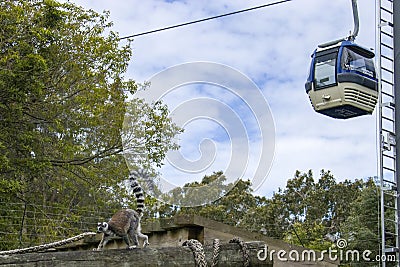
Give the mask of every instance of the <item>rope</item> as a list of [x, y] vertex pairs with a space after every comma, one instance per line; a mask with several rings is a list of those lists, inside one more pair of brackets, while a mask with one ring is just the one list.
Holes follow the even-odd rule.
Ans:
[[231, 243], [235, 243], [239, 244], [240, 247], [242, 251], [243, 257], [243, 266], [247, 267], [250, 266], [250, 259], [248, 250], [247, 245], [247, 244], [242, 241], [242, 240], [237, 237], [234, 237], [233, 239], [228, 242]]
[[25, 248], [12, 250], [6, 251], [0, 251], [0, 255], [4, 255], [17, 254], [23, 253], [36, 252], [51, 248], [62, 246], [79, 240], [85, 238], [83, 237], [95, 235], [97, 234], [93, 232], [86, 232], [79, 235], [59, 241], [58, 241], [51, 243], [36, 246]]
[[218, 239], [214, 239], [213, 242], [213, 250], [212, 265], [210, 266], [215, 267], [218, 265], [220, 254], [220, 240]]
[[[202, 244], [197, 240], [191, 239], [184, 242], [181, 246], [188, 246], [192, 251], [194, 256], [195, 262], [195, 266], [200, 267], [207, 267], [207, 263], [205, 259], [205, 256]], [[243, 242], [239, 237], [235, 237], [228, 243], [236, 243], [240, 246], [243, 256], [243, 267], [250, 267], [250, 259], [247, 244]], [[220, 254], [220, 239], [214, 239], [213, 244], [212, 267], [216, 267], [218, 265]]]
[[199, 241], [194, 239], [191, 239], [186, 241], [181, 245], [189, 247], [192, 251], [194, 256], [195, 262], [195, 266], [200, 267], [207, 267], [207, 263], [205, 259], [205, 256], [202, 244]]

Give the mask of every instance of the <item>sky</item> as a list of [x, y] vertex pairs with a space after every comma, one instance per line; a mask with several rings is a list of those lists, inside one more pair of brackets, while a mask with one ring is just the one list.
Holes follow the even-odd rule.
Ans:
[[[177, 152], [169, 154], [164, 167], [159, 170], [166, 180], [177, 186], [189, 181], [200, 181], [203, 175], [223, 170], [246, 179], [253, 179], [257, 171], [260, 178], [253, 188], [258, 195], [270, 196], [280, 188], [284, 188], [288, 179], [292, 178], [297, 170], [304, 172], [312, 170], [317, 180], [322, 169], [331, 171], [337, 181], [377, 176], [376, 111], [371, 115], [345, 120], [336, 120], [317, 113], [313, 110], [304, 88], [309, 68], [311, 54], [317, 45], [348, 36], [353, 29], [353, 20], [350, 0], [294, 0], [282, 4], [156, 33], [135, 37], [132, 44], [133, 54], [125, 77], [142, 83], [168, 77], [174, 77], [176, 83], [169, 84], [157, 94], [150, 88], [148, 94], [162, 98], [186, 131], [177, 139], [182, 148]], [[69, 0], [75, 4], [101, 12], [108, 9], [113, 25], [112, 29], [122, 37], [199, 19], [275, 2], [270, 0], [200, 0], [195, 1], [129, 0]], [[375, 1], [371, 0], [358, 1], [360, 29], [356, 42], [367, 48], [375, 48]], [[196, 74], [185, 72], [192, 67], [202, 69]], [[214, 75], [199, 75], [210, 69], [215, 70]]]

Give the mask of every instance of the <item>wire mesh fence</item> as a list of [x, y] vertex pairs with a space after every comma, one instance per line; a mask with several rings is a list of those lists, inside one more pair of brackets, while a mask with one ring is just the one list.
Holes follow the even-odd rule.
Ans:
[[64, 239], [84, 232], [95, 231], [97, 226], [97, 222], [106, 220], [111, 214], [99, 211], [94, 208], [92, 209], [75, 207], [69, 208], [54, 206], [49, 206], [25, 203], [11, 203], [0, 202], [0, 250], [7, 250], [37, 245]]

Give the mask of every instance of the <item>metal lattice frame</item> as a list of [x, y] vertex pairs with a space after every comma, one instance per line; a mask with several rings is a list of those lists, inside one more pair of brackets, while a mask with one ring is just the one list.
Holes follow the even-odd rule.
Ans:
[[[394, 16], [399, 0], [395, 5], [393, 0], [376, 0], [376, 21], [377, 25], [376, 38], [376, 62], [379, 81], [378, 85], [379, 91], [379, 107], [378, 111], [379, 141], [379, 170], [381, 194], [380, 206], [381, 232], [381, 256], [386, 256], [390, 254], [395, 254], [398, 262], [399, 256], [399, 201], [400, 201], [398, 184], [400, 184], [399, 171], [400, 164], [398, 162], [399, 157], [395, 156], [400, 153], [400, 146], [397, 146], [397, 137], [396, 132], [400, 132], [400, 112], [396, 112], [396, 106], [400, 107], [400, 91], [396, 90], [396, 86], [395, 63], [396, 54], [395, 49], [395, 26]], [[386, 266], [385, 260], [381, 261], [382, 266]]]

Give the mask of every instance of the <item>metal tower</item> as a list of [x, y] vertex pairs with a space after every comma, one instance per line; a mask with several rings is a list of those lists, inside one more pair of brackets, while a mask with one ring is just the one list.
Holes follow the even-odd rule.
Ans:
[[377, 72], [379, 76], [379, 82], [378, 87], [380, 91], [379, 98], [378, 123], [379, 124], [380, 156], [379, 160], [381, 191], [381, 248], [382, 266], [387, 266], [383, 258], [392, 255], [396, 255], [397, 262], [396, 265], [399, 266], [399, 250], [400, 240], [399, 229], [400, 187], [400, 164], [396, 155], [400, 154], [400, 146], [395, 145], [400, 142], [397, 137], [396, 132], [400, 132], [400, 112], [396, 112], [396, 107], [400, 107], [400, 92], [396, 88], [398, 83], [395, 82], [399, 75], [395, 76], [395, 69], [397, 69], [395, 62], [395, 49], [399, 47], [395, 43], [395, 19], [393, 15], [398, 12], [399, 0], [395, 4], [393, 0], [376, 0], [376, 18], [378, 27], [376, 33], [376, 58]]

